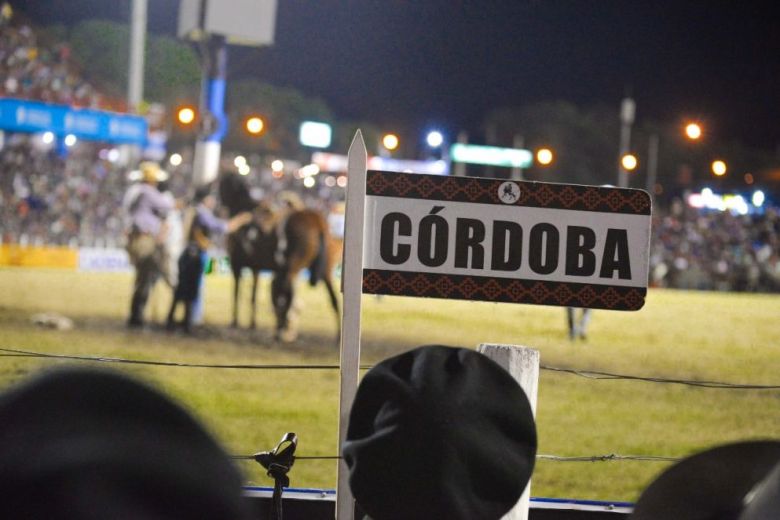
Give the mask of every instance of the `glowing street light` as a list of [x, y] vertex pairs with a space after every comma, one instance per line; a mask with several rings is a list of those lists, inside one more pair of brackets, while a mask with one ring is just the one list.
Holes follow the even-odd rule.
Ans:
[[245, 124], [245, 128], [249, 134], [254, 135], [260, 135], [263, 131], [265, 127], [265, 124], [262, 118], [257, 116], [251, 116], [246, 120]]
[[635, 170], [638, 164], [638, 158], [634, 155], [629, 153], [624, 155], [621, 159], [621, 166], [627, 171], [631, 171]]
[[712, 162], [711, 167], [712, 173], [717, 176], [721, 176], [725, 175], [727, 171], [727, 167], [726, 163], [722, 160], [716, 160]]
[[399, 145], [399, 139], [397, 135], [391, 133], [383, 136], [382, 140], [382, 144], [385, 149], [389, 151], [393, 151], [397, 149]]
[[547, 148], [542, 148], [536, 151], [536, 159], [539, 164], [543, 166], [547, 166], [547, 165], [551, 164], [554, 158], [554, 155], [551, 149]]
[[444, 138], [443, 134], [440, 132], [435, 130], [428, 133], [426, 137], [426, 141], [429, 147], [434, 148], [438, 148], [443, 144]]
[[702, 135], [702, 128], [698, 123], [692, 122], [685, 125], [685, 134], [689, 139], [694, 140], [698, 140]]
[[177, 112], [177, 119], [179, 123], [186, 126], [191, 124], [195, 121], [196, 115], [195, 109], [189, 106], [179, 108]]
[[179, 154], [175, 153], [171, 155], [169, 159], [169, 163], [173, 166], [177, 166], [181, 165], [183, 161], [183, 157]]

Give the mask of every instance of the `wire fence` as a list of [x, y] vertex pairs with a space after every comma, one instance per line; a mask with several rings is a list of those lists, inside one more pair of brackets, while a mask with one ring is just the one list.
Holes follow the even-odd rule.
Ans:
[[[258, 370], [339, 370], [339, 364], [216, 364], [192, 363], [152, 360], [145, 360], [98, 356], [81, 356], [62, 354], [54, 354], [7, 348], [0, 348], [0, 357], [21, 357], [122, 364], [128, 364], [188, 368], [233, 369]], [[715, 389], [748, 390], [780, 390], [780, 384], [751, 384], [716, 381], [682, 379], [622, 374], [591, 370], [585, 370], [545, 365], [540, 365], [541, 370], [568, 374], [594, 380], [626, 380], [665, 384], [674, 384]], [[373, 365], [361, 365], [360, 370], [369, 370]]]
[[[646, 455], [626, 455], [614, 454], [598, 455], [576, 456], [565, 456], [546, 454], [536, 454], [537, 460], [541, 460], [559, 462], [598, 462], [621, 461], [642, 461], [665, 462], [678, 462], [683, 458], [677, 457]], [[334, 460], [341, 459], [341, 456], [333, 455], [329, 456], [294, 456], [295, 460]], [[255, 455], [234, 455], [229, 458], [235, 460], [255, 460]]]
[[[341, 367], [337, 364], [222, 364], [192, 363], [156, 360], [146, 360], [99, 356], [55, 354], [8, 348], [0, 348], [0, 357], [18, 357], [91, 362], [156, 366], [182, 368], [232, 369], [251, 370], [337, 370]], [[717, 381], [693, 380], [613, 373], [601, 371], [576, 369], [544, 365], [540, 365], [541, 370], [572, 375], [592, 380], [624, 380], [655, 383], [684, 385], [710, 389], [753, 390], [780, 390], [780, 384], [751, 384]], [[558, 462], [600, 462], [623, 461], [676, 462], [682, 459], [678, 457], [651, 455], [624, 455], [611, 453], [598, 455], [565, 456], [549, 454], [537, 454], [536, 460]], [[295, 460], [336, 460], [342, 458], [336, 455], [295, 456]], [[233, 460], [255, 460], [255, 455], [232, 455]], [[369, 370], [373, 365], [361, 365], [360, 370]]]

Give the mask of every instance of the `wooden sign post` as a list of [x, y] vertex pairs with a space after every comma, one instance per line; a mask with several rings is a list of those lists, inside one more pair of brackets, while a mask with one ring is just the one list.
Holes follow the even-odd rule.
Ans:
[[[356, 393], [360, 355], [361, 293], [365, 293], [626, 310], [638, 310], [644, 305], [647, 289], [652, 199], [643, 190], [376, 171], [367, 171], [367, 153], [359, 130], [349, 150], [344, 254], [342, 266], [343, 302], [341, 350], [341, 388], [339, 418], [339, 451], [346, 438], [349, 412]], [[339, 461], [336, 516], [340, 520], [354, 519], [354, 500], [349, 489], [347, 465]]]
[[[367, 153], [362, 133], [358, 130], [349, 149], [348, 158], [348, 185], [345, 215], [346, 221], [342, 265], [342, 280], [343, 302], [340, 357], [340, 386], [338, 454], [346, 438], [349, 414], [357, 390], [360, 355], [361, 309], [364, 228], [365, 188]], [[348, 482], [348, 469], [344, 461], [340, 460], [338, 466], [338, 479], [336, 509], [336, 517], [340, 520], [352, 520], [354, 516], [354, 501]]]

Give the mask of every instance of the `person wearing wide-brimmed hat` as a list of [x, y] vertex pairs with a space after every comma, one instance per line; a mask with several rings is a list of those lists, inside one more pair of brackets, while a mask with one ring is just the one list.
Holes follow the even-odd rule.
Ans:
[[164, 221], [167, 214], [173, 207], [171, 199], [163, 195], [157, 188], [158, 183], [167, 179], [167, 174], [156, 162], [146, 161], [140, 164], [138, 170], [131, 173], [131, 177], [137, 178], [141, 182], [131, 185], [125, 195], [123, 206], [128, 218], [126, 249], [136, 272], [128, 326], [133, 327], [142, 326], [144, 310], [152, 287], [164, 269], [165, 253], [163, 245], [165, 238], [165, 230]]

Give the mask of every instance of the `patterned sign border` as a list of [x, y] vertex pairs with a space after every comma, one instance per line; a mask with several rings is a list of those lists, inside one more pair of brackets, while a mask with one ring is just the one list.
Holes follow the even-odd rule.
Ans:
[[516, 279], [382, 270], [374, 269], [363, 269], [363, 293], [453, 299], [577, 307], [632, 311], [638, 310], [644, 305], [647, 288]]
[[[651, 215], [651, 199], [647, 192], [635, 189], [518, 181], [465, 177], [441, 176], [368, 170], [367, 174], [366, 189], [366, 196], [378, 196], [516, 206], [641, 215]], [[506, 182], [514, 183], [521, 189], [516, 201], [508, 204], [499, 198], [500, 188]]]

